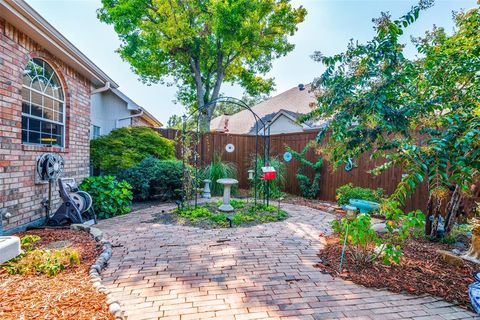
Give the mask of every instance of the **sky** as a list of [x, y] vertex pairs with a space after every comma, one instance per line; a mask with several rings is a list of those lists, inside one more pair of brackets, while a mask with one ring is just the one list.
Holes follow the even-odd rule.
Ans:
[[[298, 25], [298, 31], [290, 39], [296, 48], [286, 56], [274, 61], [272, 71], [266, 75], [275, 78], [276, 86], [272, 96], [294, 87], [301, 83], [309, 83], [316, 77], [320, 76], [324, 69], [320, 63], [315, 62], [310, 58], [313, 52], [320, 51], [328, 56], [344, 51], [350, 39], [366, 42], [374, 36], [372, 18], [378, 17], [382, 11], [388, 11], [395, 18], [404, 15], [417, 1], [407, 0], [291, 0], [295, 8], [301, 5], [307, 9], [308, 13], [304, 22]], [[96, 16], [96, 10], [101, 7], [101, 0], [27, 0], [28, 3], [118, 84], [120, 90], [159, 119], [164, 125], [172, 114], [182, 115], [185, 111], [184, 107], [175, 101], [176, 88], [158, 84], [149, 85], [142, 83], [131, 69], [128, 63], [123, 61], [115, 51], [121, 44], [112, 26], [100, 22]], [[436, 25], [451, 33], [453, 29], [452, 12], [475, 7], [477, 0], [437, 0], [434, 6], [421, 14], [420, 19], [407, 30], [403, 37], [404, 43], [409, 43], [410, 35], [419, 36]], [[240, 98], [243, 92], [241, 88], [224, 84], [222, 91], [224, 95]], [[407, 56], [414, 57], [414, 47], [407, 45]]]

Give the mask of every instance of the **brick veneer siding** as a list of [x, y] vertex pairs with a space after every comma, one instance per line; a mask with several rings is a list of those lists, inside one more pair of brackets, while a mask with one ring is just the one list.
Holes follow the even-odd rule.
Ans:
[[[11, 25], [0, 18], [0, 208], [4, 208], [12, 214], [11, 218], [3, 221], [3, 228], [5, 233], [24, 225], [40, 221], [46, 216], [40, 202], [47, 197], [48, 184], [35, 184], [34, 170], [37, 156], [45, 152], [59, 152], [63, 157], [66, 163], [64, 176], [77, 178], [78, 183], [89, 173], [90, 99], [91, 84], [87, 79], [65, 64], [57, 57], [52, 56], [26, 35], [18, 31]], [[21, 140], [21, 102], [22, 74], [27, 63], [31, 57], [37, 57], [46, 61], [54, 68], [62, 82], [66, 100], [65, 107], [66, 116], [65, 131], [65, 148], [60, 148], [22, 145]], [[55, 196], [54, 207], [58, 206], [58, 187], [54, 185], [53, 194]]]

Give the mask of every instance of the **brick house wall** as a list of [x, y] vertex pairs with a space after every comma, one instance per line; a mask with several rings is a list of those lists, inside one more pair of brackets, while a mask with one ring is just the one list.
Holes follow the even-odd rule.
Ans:
[[[76, 177], [78, 183], [89, 174], [90, 102], [91, 85], [90, 81], [68, 66], [57, 57], [51, 55], [26, 35], [20, 32], [7, 22], [0, 18], [0, 208], [6, 209], [12, 216], [8, 219], [3, 220], [3, 229], [6, 234], [23, 225], [37, 223], [41, 223], [46, 216], [40, 201], [47, 197], [48, 184], [35, 184], [35, 166], [37, 156], [45, 152], [55, 152], [61, 154], [65, 161], [64, 177]], [[21, 104], [22, 74], [29, 60], [35, 57], [43, 59], [52, 66], [61, 80], [65, 94], [65, 143], [64, 148], [23, 145], [21, 141], [21, 119], [22, 109]], [[53, 204], [58, 204], [58, 187], [54, 185], [53, 194], [56, 199]]]

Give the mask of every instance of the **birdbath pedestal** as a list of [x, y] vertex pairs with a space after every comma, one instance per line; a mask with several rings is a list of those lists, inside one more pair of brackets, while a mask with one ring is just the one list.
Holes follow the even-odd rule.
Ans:
[[209, 183], [210, 185], [211, 181], [212, 180], [206, 179], [202, 181], [205, 183], [202, 195], [203, 198], [210, 199], [211, 197], [211, 193]]
[[223, 202], [223, 203], [219, 208], [220, 211], [229, 212], [233, 211], [234, 209], [230, 204], [230, 202], [231, 186], [238, 183], [238, 180], [229, 178], [222, 178], [224, 179], [219, 179], [218, 178], [217, 183], [224, 185]]

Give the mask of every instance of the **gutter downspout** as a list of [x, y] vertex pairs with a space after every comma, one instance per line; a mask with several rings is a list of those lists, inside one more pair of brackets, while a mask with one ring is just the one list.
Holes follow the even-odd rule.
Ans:
[[144, 113], [143, 109], [140, 109], [140, 112], [131, 116], [126, 117], [122, 118], [118, 118], [116, 121], [116, 128], [119, 128], [119, 125], [120, 121], [142, 116]]
[[101, 87], [91, 91], [91, 95], [103, 92], [109, 90], [111, 87], [110, 81], [109, 83], [108, 80], [105, 84], [105, 86]]

